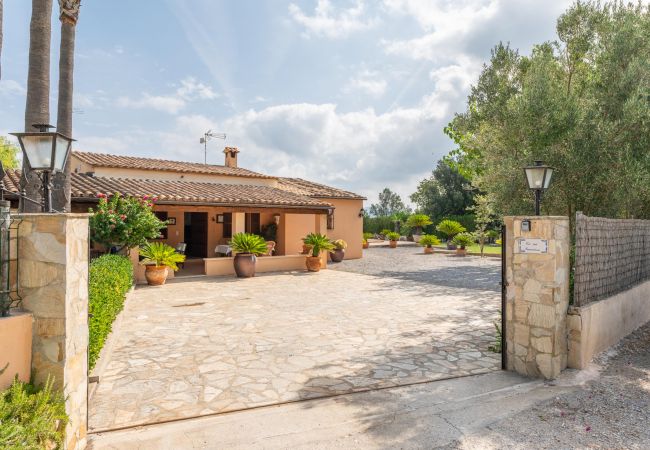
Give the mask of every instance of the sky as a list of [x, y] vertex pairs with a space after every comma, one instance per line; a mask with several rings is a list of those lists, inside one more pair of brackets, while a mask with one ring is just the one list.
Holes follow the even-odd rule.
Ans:
[[[406, 202], [422, 179], [429, 176], [437, 161], [454, 147], [442, 130], [456, 112], [463, 112], [467, 96], [495, 44], [505, 42], [527, 54], [534, 44], [555, 39], [555, 20], [572, 2], [567, 0], [249, 0], [245, 1], [191, 0], [84, 0], [77, 27], [73, 130], [76, 150], [200, 162], [205, 158], [200, 138], [207, 130], [227, 134], [226, 140], [213, 139], [208, 144], [208, 163], [223, 164], [223, 145], [239, 147], [239, 166], [277, 176], [299, 177], [358, 192], [373, 202], [385, 186], [399, 193]], [[0, 87], [0, 135], [23, 129], [31, 5], [27, 0], [4, 0], [4, 38]], [[55, 5], [51, 63], [51, 123], [56, 123], [56, 110], [59, 25]]]

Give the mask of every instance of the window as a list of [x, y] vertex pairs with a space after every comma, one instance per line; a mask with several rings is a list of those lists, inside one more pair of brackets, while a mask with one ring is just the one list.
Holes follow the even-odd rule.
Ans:
[[260, 213], [245, 213], [245, 232], [254, 234], [261, 235], [260, 217]]
[[334, 211], [335, 210], [331, 209], [329, 211], [328, 209], [327, 220], [327, 229], [329, 230], [333, 230], [334, 228]]
[[224, 213], [223, 216], [223, 237], [226, 238], [231, 238], [232, 236], [232, 213]]
[[[160, 220], [163, 221], [167, 221], [168, 217], [168, 212], [164, 211], [154, 211], [154, 215]], [[161, 238], [166, 240], [168, 237], [168, 228], [166, 227], [160, 230]]]

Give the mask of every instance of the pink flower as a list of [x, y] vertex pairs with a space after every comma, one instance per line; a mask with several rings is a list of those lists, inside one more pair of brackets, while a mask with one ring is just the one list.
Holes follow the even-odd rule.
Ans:
[[141, 198], [144, 200], [147, 200], [149, 197], [149, 195], [145, 195]]
[[100, 193], [98, 193], [97, 196], [99, 198], [107, 198], [106, 194]]
[[120, 218], [123, 220], [127, 219], [126, 218], [126, 215], [122, 214], [121, 216], [120, 214]]

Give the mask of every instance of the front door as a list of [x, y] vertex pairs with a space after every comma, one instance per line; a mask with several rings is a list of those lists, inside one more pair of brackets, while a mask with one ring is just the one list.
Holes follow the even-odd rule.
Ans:
[[184, 215], [184, 239], [187, 246], [186, 251], [186, 255], [190, 257], [198, 257], [202, 258], [207, 257], [208, 251], [207, 247], [208, 239], [208, 214], [204, 212], [186, 212]]

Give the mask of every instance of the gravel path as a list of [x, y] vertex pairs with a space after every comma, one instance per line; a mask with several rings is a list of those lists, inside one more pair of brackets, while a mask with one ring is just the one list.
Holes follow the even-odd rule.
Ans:
[[627, 337], [616, 346], [596, 357], [594, 362], [602, 367], [600, 376], [574, 391], [558, 396], [553, 400], [542, 403], [515, 417], [491, 426], [491, 434], [467, 438], [453, 448], [568, 449], [650, 449], [650, 322]]

